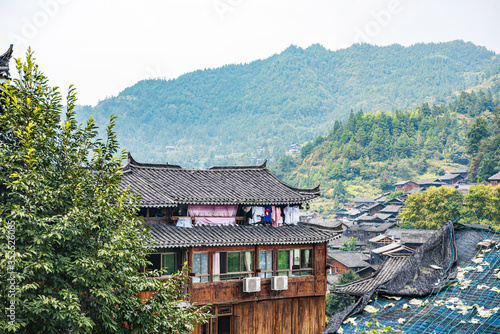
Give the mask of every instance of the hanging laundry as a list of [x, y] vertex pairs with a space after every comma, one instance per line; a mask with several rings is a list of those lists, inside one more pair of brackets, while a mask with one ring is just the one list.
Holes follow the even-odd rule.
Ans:
[[272, 206], [272, 214], [271, 212], [272, 220], [272, 226], [277, 228], [281, 220], [282, 223], [281, 210], [281, 208], [276, 206]]
[[264, 214], [262, 218], [262, 222], [271, 222], [272, 220], [271, 213], [272, 215], [272, 207], [270, 206], [265, 206], [264, 209]]
[[283, 211], [285, 216], [285, 224], [292, 225], [296, 225], [299, 221], [299, 219], [300, 211], [298, 206], [289, 206], [285, 207]]
[[264, 216], [264, 207], [259, 206], [255, 206], [253, 207], [252, 208], [252, 218], [251, 222], [249, 219], [249, 224], [254, 224], [258, 223], [262, 221], [262, 216]]
[[193, 217], [235, 217], [238, 209], [238, 205], [193, 205], [188, 205], [187, 215]]

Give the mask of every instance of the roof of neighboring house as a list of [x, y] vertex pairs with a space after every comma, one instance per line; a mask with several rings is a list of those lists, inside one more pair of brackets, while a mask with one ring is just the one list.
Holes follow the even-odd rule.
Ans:
[[324, 229], [333, 230], [341, 232], [343, 231], [342, 223], [341, 222], [336, 220], [322, 219], [310, 219], [309, 222], [299, 222], [299, 224], [304, 225], [312, 226], [317, 228]]
[[450, 172], [450, 174], [455, 174], [468, 173], [468, 167], [460, 167]]
[[376, 201], [372, 198], [354, 198], [353, 201], [353, 203], [373, 203]]
[[378, 254], [382, 254], [388, 251], [390, 251], [398, 248], [402, 245], [398, 242], [394, 242], [392, 243], [387, 245], [371, 250], [372, 253]]
[[299, 204], [310, 201], [320, 196], [319, 186], [312, 189], [301, 189], [290, 186], [271, 173], [266, 167], [266, 162], [257, 166], [218, 166], [203, 170], [197, 169], [186, 169], [176, 165], [162, 164], [137, 163], [129, 153], [128, 162], [124, 168], [122, 186], [130, 185], [131, 189], [143, 198], [138, 204], [144, 207], [161, 207], [176, 206], [180, 204], [215, 204], [226, 205], [231, 204], [270, 205]]
[[232, 226], [195, 226], [191, 228], [178, 227], [166, 224], [145, 224], [144, 227], [149, 228], [153, 239], [158, 243], [158, 247], [170, 248], [175, 247], [227, 246], [250, 245], [277, 245], [300, 244], [309, 244], [326, 242], [340, 235], [338, 232], [330, 231], [302, 225], [286, 225], [275, 228], [271, 226], [240, 225]]
[[440, 182], [441, 181], [448, 180], [453, 180], [457, 178], [462, 178], [464, 177], [459, 174], [446, 174], [444, 175], [439, 177]]
[[424, 191], [424, 188], [420, 187], [416, 188], [414, 188], [411, 190], [405, 193], [407, 194], [411, 194], [420, 192]]
[[[376, 286], [359, 300], [368, 302], [356, 305], [350, 314], [348, 311], [340, 318], [351, 316], [350, 320], [342, 319], [340, 333], [358, 333], [371, 330], [368, 325], [377, 323], [377, 328], [390, 327], [392, 331], [411, 334], [432, 333], [491, 333], [500, 333], [500, 249], [494, 247], [486, 249], [477, 249], [477, 243], [488, 239], [500, 243], [500, 235], [496, 232], [467, 226], [455, 229], [453, 247], [449, 245], [449, 240], [437, 241], [450, 232], [446, 230], [426, 246], [435, 247], [435, 252], [429, 249], [409, 257], [407, 262], [391, 280], [378, 287]], [[438, 253], [447, 254], [452, 247], [458, 252], [455, 263], [440, 262], [448, 257], [439, 256]], [[339, 323], [338, 319], [331, 319], [324, 333], [333, 333], [338, 328], [331, 326]], [[429, 264], [437, 264], [446, 269], [446, 274], [440, 269], [432, 268]], [[410, 271], [410, 267], [415, 269], [419, 276]], [[349, 284], [355, 284], [363, 281], [358, 281]], [[422, 261], [417, 260], [423, 256]], [[434, 270], [435, 274], [430, 273]]]
[[384, 220], [379, 217], [367, 215], [366, 213], [356, 218], [355, 221], [363, 222], [365, 221], [369, 222], [376, 221], [382, 222]]
[[375, 243], [376, 243], [383, 240], [387, 238], [391, 239], [391, 238], [384, 234], [380, 234], [382, 235], [379, 235], [375, 237], [368, 240], [368, 242]]
[[394, 186], [402, 186], [406, 184], [411, 182], [412, 183], [417, 183], [417, 182], [410, 180], [406, 180], [404, 181], [400, 181], [394, 184]]
[[500, 180], [500, 172], [497, 173], [493, 175], [489, 178], [487, 179], [491, 181], [496, 181]]
[[400, 205], [388, 205], [379, 212], [384, 213], [397, 213], [401, 210], [402, 206]]
[[362, 267], [363, 268], [370, 265], [367, 261], [368, 260], [368, 256], [358, 251], [328, 251], [328, 256], [334, 259], [349, 268], [358, 268]]
[[419, 185], [433, 185], [440, 186], [445, 184], [443, 182], [439, 182], [439, 179], [435, 178], [436, 179], [427, 179], [421, 180], [416, 183]]
[[357, 231], [362, 230], [360, 231], [375, 232], [384, 232], [389, 228], [393, 227], [397, 225], [395, 222], [388, 222], [384, 223], [362, 223], [356, 224], [351, 227], [348, 227], [348, 230], [353, 231]]
[[400, 240], [403, 234], [407, 235], [411, 234], [422, 235], [422, 234], [430, 236], [436, 232], [435, 230], [430, 230], [410, 229], [402, 229], [398, 228], [392, 229], [393, 228], [386, 230], [386, 235], [390, 236], [396, 239]]
[[359, 296], [373, 289], [377, 286], [386, 282], [392, 278], [401, 268], [407, 260], [409, 256], [404, 256], [400, 255], [394, 256], [389, 255], [384, 261], [378, 270], [373, 276], [343, 285], [336, 285], [335, 293], [356, 295]]

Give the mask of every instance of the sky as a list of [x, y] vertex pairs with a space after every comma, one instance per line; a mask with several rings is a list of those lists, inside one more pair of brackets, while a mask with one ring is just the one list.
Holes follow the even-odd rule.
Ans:
[[281, 52], [292, 44], [303, 47], [318, 43], [331, 50], [338, 50], [359, 42], [381, 45], [399, 44], [407, 46], [417, 43], [442, 42], [460, 39], [472, 42], [500, 54], [500, 19], [500, 0], [364, 0], [139, 0], [0, 0], [0, 53], [6, 52], [10, 43], [14, 44], [14, 56], [23, 58], [29, 45], [34, 51], [38, 64], [53, 86], [59, 86], [64, 93], [71, 83], [76, 87], [80, 104], [94, 105], [107, 97], [114, 96], [124, 89], [143, 79], [158, 78], [172, 79], [189, 72], [231, 64], [247, 63], [257, 59], [262, 59]]

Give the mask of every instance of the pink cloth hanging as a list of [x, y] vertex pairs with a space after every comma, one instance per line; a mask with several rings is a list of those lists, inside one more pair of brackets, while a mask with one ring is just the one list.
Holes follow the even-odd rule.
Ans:
[[193, 217], [235, 217], [238, 209], [238, 205], [193, 205], [188, 205], [188, 210], [187, 215]]
[[293, 250], [290, 250], [289, 253], [289, 269], [292, 270], [293, 266]]
[[213, 267], [212, 271], [213, 275], [219, 275], [220, 273], [220, 254], [219, 252], [215, 252], [214, 254], [213, 252]]
[[278, 224], [281, 218], [281, 208], [276, 206], [277, 207], [273, 206], [272, 209], [272, 226], [274, 227], [278, 227]]
[[236, 225], [236, 222], [234, 217], [204, 217], [196, 217], [194, 221], [194, 225], [198, 226], [203, 225], [215, 225], [213, 226], [222, 225]]

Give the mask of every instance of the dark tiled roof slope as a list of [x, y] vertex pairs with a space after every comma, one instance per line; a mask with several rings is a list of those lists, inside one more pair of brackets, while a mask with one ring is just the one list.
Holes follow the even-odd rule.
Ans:
[[354, 251], [338, 251], [334, 252], [328, 252], [328, 256], [329, 256], [336, 260], [344, 265], [349, 268], [361, 267], [365, 267], [371, 265], [364, 260], [368, 260], [368, 256], [367, 256], [360, 252]]
[[149, 225], [145, 224], [144, 227], [149, 228], [153, 239], [158, 243], [158, 247], [190, 247], [213, 246], [263, 245], [311, 244], [316, 243], [327, 242], [339, 234], [339, 232], [325, 230], [312, 227], [299, 225], [281, 226], [277, 228], [270, 226], [241, 225], [231, 226], [197, 226], [190, 228], [178, 227], [166, 224], [153, 224]]
[[268, 170], [264, 163], [259, 166], [240, 166], [214, 167], [204, 170], [182, 168], [176, 165], [138, 163], [129, 154], [129, 160], [123, 171], [123, 177], [122, 186], [130, 185], [132, 190], [142, 197], [141, 206], [148, 207], [154, 207], [175, 206], [179, 204], [233, 204], [266, 205], [300, 204], [317, 198], [320, 194], [319, 186], [312, 189], [299, 189], [286, 184]]
[[408, 258], [408, 256], [394, 256], [388, 255], [386, 259], [381, 266], [377, 272], [371, 277], [343, 285], [336, 286], [335, 293], [356, 295], [358, 296], [362, 295], [367, 292], [373, 290], [377, 286], [382, 284], [390, 280], [401, 268]]

